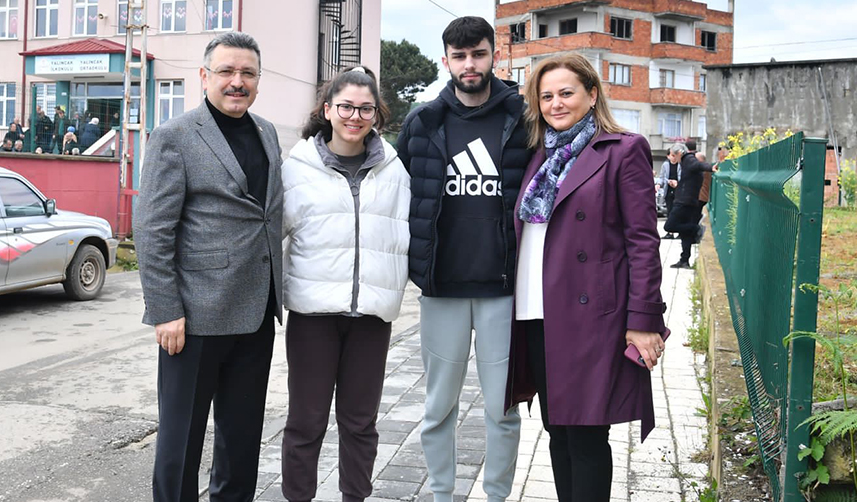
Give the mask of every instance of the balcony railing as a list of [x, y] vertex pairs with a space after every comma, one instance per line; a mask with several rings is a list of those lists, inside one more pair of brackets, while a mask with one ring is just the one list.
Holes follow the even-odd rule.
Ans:
[[318, 64], [317, 81], [319, 85], [330, 79], [340, 70], [346, 67], [361, 64], [362, 0], [320, 0], [319, 5]]

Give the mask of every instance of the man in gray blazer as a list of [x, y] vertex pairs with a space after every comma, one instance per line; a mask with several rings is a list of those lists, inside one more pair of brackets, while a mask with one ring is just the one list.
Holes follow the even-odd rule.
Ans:
[[209, 487], [211, 501], [251, 501], [254, 495], [265, 401], [274, 337], [274, 316], [282, 323], [282, 216], [281, 153], [275, 128], [269, 122], [247, 111], [256, 97], [261, 71], [260, 48], [249, 34], [229, 32], [216, 37], [207, 46], [200, 74], [207, 99], [197, 108], [167, 122], [153, 131], [147, 148], [135, 218], [134, 231], [146, 307], [143, 322], [154, 326], [159, 349], [158, 370], [159, 426], [153, 481], [154, 501], [197, 501], [200, 461], [209, 409], [214, 401], [214, 456]]

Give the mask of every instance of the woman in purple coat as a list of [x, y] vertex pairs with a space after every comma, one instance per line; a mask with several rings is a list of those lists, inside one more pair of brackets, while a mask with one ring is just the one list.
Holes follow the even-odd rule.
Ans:
[[[522, 401], [528, 401], [538, 392], [544, 426], [550, 435], [550, 453], [559, 502], [607, 502], [610, 497], [612, 461], [608, 435], [610, 424], [642, 420], [642, 439], [655, 427], [650, 372], [665, 347], [660, 335], [666, 332], [662, 315], [666, 308], [660, 293], [661, 267], [650, 148], [643, 136], [624, 132], [611, 117], [597, 72], [582, 55], [568, 54], [541, 61], [536, 67], [526, 85], [531, 146], [537, 150], [525, 174], [516, 209], [516, 228], [519, 244], [507, 400], [507, 409]], [[623, 356], [628, 344], [634, 344], [641, 354], [645, 368]]]

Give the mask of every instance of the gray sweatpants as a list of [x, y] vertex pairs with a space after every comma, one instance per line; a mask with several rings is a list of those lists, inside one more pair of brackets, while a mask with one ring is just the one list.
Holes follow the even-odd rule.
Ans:
[[456, 427], [459, 410], [459, 398], [466, 375], [471, 343], [471, 332], [475, 330], [475, 350], [477, 369], [485, 406], [486, 450], [484, 469], [484, 489], [490, 502], [503, 502], [510, 493], [514, 477], [520, 434], [520, 417], [516, 408], [504, 415], [505, 394], [511, 330], [512, 296], [495, 298], [445, 298], [421, 297], [421, 347], [426, 376], [426, 393], [425, 414], [421, 438], [429, 474], [429, 487], [434, 494], [434, 502], [452, 502], [456, 473]]

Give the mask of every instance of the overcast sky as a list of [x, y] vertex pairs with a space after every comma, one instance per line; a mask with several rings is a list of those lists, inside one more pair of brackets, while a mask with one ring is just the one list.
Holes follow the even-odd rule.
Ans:
[[[857, 17], [857, 3], [853, 0], [736, 0], [734, 50], [734, 62], [767, 62], [773, 57], [778, 60], [833, 59], [857, 56], [857, 32], [853, 29]], [[455, 16], [476, 15], [493, 22], [495, 0], [382, 0], [382, 39], [399, 41], [405, 39], [419, 46], [424, 54], [436, 62], [440, 71], [438, 80], [417, 98], [421, 100], [433, 99], [448, 79], [440, 59], [443, 54], [441, 35], [444, 28]], [[728, 0], [711, 0], [706, 2], [712, 9], [726, 11]]]

